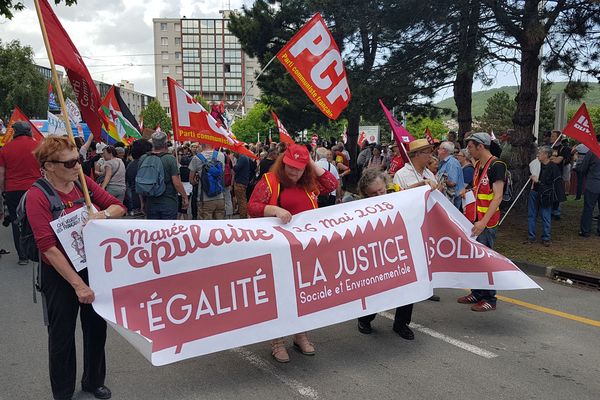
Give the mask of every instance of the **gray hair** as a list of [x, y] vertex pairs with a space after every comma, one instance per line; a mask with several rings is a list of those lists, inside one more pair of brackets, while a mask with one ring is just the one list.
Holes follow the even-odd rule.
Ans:
[[329, 150], [323, 147], [319, 147], [316, 149], [316, 153], [317, 159], [318, 160], [326, 158]]
[[446, 150], [451, 154], [453, 154], [455, 147], [454, 143], [453, 143], [449, 141], [445, 141], [440, 144], [440, 148], [442, 148]]
[[472, 157], [470, 153], [467, 148], [464, 148], [460, 150], [460, 153], [464, 156], [466, 160], [471, 161], [472, 161]]
[[363, 173], [358, 182], [358, 189], [361, 197], [366, 197], [366, 191], [369, 186], [378, 179], [381, 179], [387, 187], [388, 174], [375, 168], [367, 168]]
[[157, 150], [166, 149], [167, 147], [167, 135], [165, 132], [159, 131], [155, 131], [151, 136], [151, 138], [153, 150]]
[[553, 152], [552, 148], [550, 146], [546, 145], [539, 147], [538, 152], [539, 153], [543, 153], [547, 155], [548, 157], [552, 156]]

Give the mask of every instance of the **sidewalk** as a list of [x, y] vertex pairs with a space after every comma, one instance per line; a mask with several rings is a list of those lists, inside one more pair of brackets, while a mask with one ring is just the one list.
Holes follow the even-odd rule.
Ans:
[[564, 280], [569, 279], [575, 283], [600, 290], [600, 275], [589, 273], [582, 271], [563, 268], [543, 266], [524, 261], [513, 259], [512, 261], [524, 272], [529, 275], [552, 278], [550, 279], [562, 279]]

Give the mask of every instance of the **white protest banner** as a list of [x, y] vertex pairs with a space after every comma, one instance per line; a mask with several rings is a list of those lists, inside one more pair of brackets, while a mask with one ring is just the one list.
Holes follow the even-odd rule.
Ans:
[[78, 272], [86, 267], [86, 255], [85, 251], [82, 231], [85, 224], [87, 223], [89, 214], [86, 206], [78, 209], [62, 216], [50, 222], [50, 225], [54, 231], [73, 265]]
[[74, 103], [70, 98], [66, 98], [66, 106], [67, 112], [69, 116], [70, 121], [75, 124], [82, 122], [81, 113], [76, 103]]
[[468, 237], [472, 226], [441, 193], [423, 187], [297, 214], [286, 226], [274, 218], [244, 220], [200, 221], [93, 220], [83, 229], [90, 282], [96, 296], [94, 308], [155, 365], [162, 365], [197, 356], [330, 325], [428, 298], [435, 287], [497, 289], [539, 288], [508, 259]]
[[67, 133], [65, 121], [60, 117], [48, 111], [47, 116], [48, 123], [47, 130], [47, 135], [65, 136], [69, 133]]

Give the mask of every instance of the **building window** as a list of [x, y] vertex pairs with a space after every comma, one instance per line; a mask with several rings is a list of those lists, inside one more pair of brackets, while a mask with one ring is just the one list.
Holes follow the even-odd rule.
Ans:
[[185, 33], [192, 34], [196, 33], [195, 34], [199, 33], [199, 27], [198, 20], [182, 20], [182, 33], [187, 34]]
[[175, 60], [181, 60], [181, 52], [176, 52], [174, 53], [175, 55]]
[[177, 74], [181, 75], [182, 73], [182, 67], [180, 66], [176, 66], [176, 74]]
[[167, 23], [160, 23], [160, 30], [163, 31], [167, 31]]
[[168, 60], [169, 58], [169, 53], [167, 51], [163, 51], [162, 50], [161, 55], [162, 60]]
[[168, 86], [167, 83], [167, 79], [162, 79], [162, 85], [163, 87], [167, 87]]
[[166, 37], [161, 37], [161, 45], [164, 46], [168, 46], [168, 38]]
[[163, 65], [162, 68], [162, 73], [165, 74], [169, 74], [169, 66], [167, 66]]
[[165, 112], [168, 114], [170, 114], [170, 107], [164, 107]]
[[181, 45], [181, 38], [179, 37], [175, 37], [174, 40], [175, 45]]
[[181, 24], [177, 23], [174, 24], [174, 29], [176, 32], [180, 32], [181, 30]]
[[168, 102], [169, 100], [169, 94], [167, 93], [163, 93], [163, 101]]

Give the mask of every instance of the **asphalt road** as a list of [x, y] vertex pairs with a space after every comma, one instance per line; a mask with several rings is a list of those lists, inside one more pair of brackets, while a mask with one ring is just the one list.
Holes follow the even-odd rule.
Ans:
[[[263, 343], [209, 355], [163, 367], [153, 367], [132, 347], [110, 328], [107, 346], [107, 385], [113, 390], [113, 399], [231, 399], [235, 400], [308, 399], [541, 399], [600, 400], [600, 290], [586, 290], [560, 285], [544, 278], [534, 278], [545, 290], [502, 291], [497, 311], [480, 314], [472, 312], [464, 305], [457, 304], [455, 298], [466, 293], [459, 290], [435, 290], [443, 299], [438, 303], [427, 301], [415, 305], [413, 320], [416, 338], [412, 342], [403, 340], [391, 330], [392, 322], [384, 313], [373, 322], [375, 332], [370, 336], [359, 334], [354, 320], [314, 331], [311, 336], [318, 350], [316, 357], [306, 357], [292, 350], [290, 364], [279, 364], [271, 358], [268, 343]], [[47, 366], [47, 337], [39, 304], [32, 304], [32, 266], [17, 266], [8, 228], [0, 229], [0, 247], [13, 251], [0, 259], [0, 399], [51, 399]], [[91, 395], [77, 392], [74, 399], [93, 399]], [[78, 354], [81, 361], [80, 331]], [[515, 305], [513, 299], [528, 303]]]

